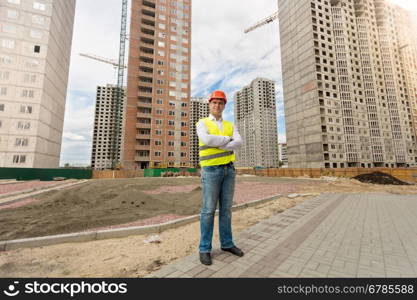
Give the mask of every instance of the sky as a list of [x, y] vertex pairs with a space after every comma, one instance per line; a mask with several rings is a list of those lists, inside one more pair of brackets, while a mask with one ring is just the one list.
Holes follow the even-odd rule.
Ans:
[[[245, 35], [243, 30], [277, 11], [277, 0], [193, 0], [192, 12], [191, 97], [207, 97], [212, 89], [222, 89], [227, 93], [229, 100], [224, 115], [225, 119], [233, 122], [233, 94], [257, 77], [263, 77], [275, 81], [276, 93], [279, 142], [286, 142], [279, 43], [279, 26], [277, 20], [261, 27]], [[71, 58], [60, 165], [67, 163], [81, 166], [90, 164], [94, 118], [95, 93], [97, 85], [117, 84], [117, 71], [110, 65], [80, 56], [79, 53], [89, 53], [116, 60], [118, 56], [121, 10], [121, 0], [77, 0]], [[408, 9], [417, 10], [417, 0], [389, 0]]]

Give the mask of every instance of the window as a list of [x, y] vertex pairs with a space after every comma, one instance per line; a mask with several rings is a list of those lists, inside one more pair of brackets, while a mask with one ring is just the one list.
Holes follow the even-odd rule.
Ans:
[[161, 135], [162, 134], [162, 130], [157, 129], [156, 131], [155, 129], [155, 134], [157, 135]]
[[2, 96], [7, 95], [7, 87], [0, 87], [0, 96]]
[[5, 80], [9, 79], [10, 72], [6, 71], [0, 71], [0, 80]]
[[43, 35], [43, 33], [41, 31], [33, 29], [30, 30], [30, 35], [32, 38], [41, 39]]
[[162, 14], [159, 14], [159, 19], [164, 20], [166, 20], [166, 16]]
[[6, 55], [0, 55], [0, 63], [9, 64], [11, 63], [11, 59], [10, 56]]
[[154, 152], [155, 156], [160, 157], [161, 156], [161, 152], [160, 151], [156, 151]]
[[35, 74], [31, 74], [27, 73], [25, 74], [24, 75], [24, 79], [23, 77], [24, 82], [28, 83], [26, 82], [32, 83], [36, 82], [36, 76]]
[[10, 3], [18, 5], [20, 4], [20, 0], [8, 0], [8, 3]]
[[23, 147], [28, 146], [28, 138], [16, 138], [15, 142], [15, 146], [20, 147], [20, 146]]
[[157, 89], [157, 94], [159, 95], [163, 94], [163, 90], [161, 89]]
[[28, 122], [19, 121], [17, 124], [17, 129], [23, 130], [21, 129], [25, 129], [24, 130], [30, 129], [31, 125], [31, 124], [32, 123]]
[[42, 3], [36, 2], [33, 3], [33, 8], [38, 10], [45, 11], [46, 9], [46, 5]]
[[159, 28], [165, 30], [166, 28], [165, 24], [161, 23], [159, 23], [158, 26]]
[[187, 156], [185, 152], [181, 152], [181, 157], [186, 157]]
[[162, 38], [166, 38], [166, 33], [162, 32], [159, 32], [158, 35], [158, 37]]
[[32, 15], [32, 23], [39, 24], [41, 25], [45, 24], [45, 18], [43, 16], [37, 15]]
[[21, 96], [25, 98], [33, 98], [34, 96], [34, 90], [28, 90], [24, 89], [23, 91], [22, 89], [22, 93]]
[[17, 31], [15, 26], [8, 24], [3, 24], [2, 29], [3, 32], [9, 33], [16, 34]]
[[185, 137], [186, 136], [187, 136], [186, 132], [181, 132], [181, 136]]
[[171, 116], [175, 116], [175, 111], [169, 111], [169, 115]]
[[176, 123], [172, 120], [169, 120], [168, 123], [169, 126], [174, 126], [175, 124]]
[[168, 153], [168, 157], [173, 157], [174, 156], [174, 152], [169, 151]]
[[4, 39], [2, 39], [1, 42], [1, 46], [5, 48], [13, 49], [15, 45], [15, 44], [14, 40]]
[[170, 130], [168, 132], [168, 136], [174, 136], [174, 131]]
[[0, 104], [0, 111], [4, 111], [5, 107], [5, 105], [4, 104]]
[[168, 141], [168, 146], [173, 147], [175, 146], [175, 142], [173, 141]]
[[25, 163], [26, 160], [26, 156], [24, 155], [14, 155], [13, 158], [13, 163], [17, 164], [18, 163]]
[[40, 46], [39, 45], [35, 45], [34, 48], [34, 52], [36, 53], [40, 53]]
[[40, 64], [39, 60], [35, 59], [27, 59], [25, 63], [25, 66], [29, 68], [37, 68]]
[[165, 56], [165, 52], [162, 50], [158, 50], [157, 52], [159, 56], [165, 57], [163, 56]]
[[162, 145], [162, 144], [161, 140], [155, 140], [155, 145], [158, 146]]
[[8, 9], [7, 12], [7, 16], [8, 18], [17, 19], [19, 15], [18, 12], [18, 11], [10, 9]]
[[27, 105], [21, 105], [20, 108], [20, 113], [24, 113], [31, 114], [33, 110], [32, 107], [33, 106]]

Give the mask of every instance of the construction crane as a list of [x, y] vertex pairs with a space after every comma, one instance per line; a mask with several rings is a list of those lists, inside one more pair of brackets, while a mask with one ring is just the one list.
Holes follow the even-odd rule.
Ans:
[[[113, 65], [114, 68], [118, 68], [119, 66], [119, 62], [113, 59], [106, 58], [92, 54], [85, 53], [81, 53], [78, 55], [82, 56], [95, 60], [106, 63]], [[127, 66], [125, 65], [123, 65], [123, 68], [127, 68]]]
[[278, 18], [278, 11], [276, 12], [270, 16], [263, 19], [257, 22], [257, 23], [250, 27], [244, 30], [244, 33], [247, 33], [255, 29], [271, 22]]
[[115, 124], [114, 129], [112, 136], [111, 148], [110, 152], [112, 161], [112, 169], [115, 169], [119, 164], [118, 160], [120, 157], [120, 153], [118, 145], [121, 140], [121, 130], [120, 126], [122, 115], [121, 117], [121, 112], [123, 103], [124, 95], [124, 72], [127, 67], [125, 64], [125, 54], [127, 35], [127, 22], [128, 4], [128, 0], [122, 0], [121, 27], [120, 32], [119, 55], [118, 61], [106, 58], [91, 54], [80, 53], [80, 55], [85, 57], [106, 63], [113, 65], [117, 69], [118, 75], [117, 82], [116, 95], [116, 99], [112, 108], [114, 119]]

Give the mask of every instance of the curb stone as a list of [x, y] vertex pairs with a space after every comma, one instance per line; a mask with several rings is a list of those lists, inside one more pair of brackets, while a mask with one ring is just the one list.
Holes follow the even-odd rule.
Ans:
[[[200, 215], [198, 214], [158, 224], [152, 225], [129, 227], [103, 230], [71, 233], [67, 234], [54, 235], [39, 237], [0, 241], [0, 252], [12, 250], [20, 248], [30, 248], [53, 245], [62, 243], [79, 242], [84, 242], [115, 238], [121, 238], [136, 235], [151, 233], [160, 233], [165, 230], [175, 228], [199, 220]], [[281, 194], [276, 194], [276, 195], [261, 199], [256, 200], [246, 203], [239, 204], [232, 206], [232, 211], [254, 206], [284, 196]], [[216, 210], [216, 215], [218, 215], [218, 210]]]

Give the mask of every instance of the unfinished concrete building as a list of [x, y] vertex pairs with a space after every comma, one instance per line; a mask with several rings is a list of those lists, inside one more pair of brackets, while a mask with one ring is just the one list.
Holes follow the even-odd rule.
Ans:
[[410, 14], [384, 0], [279, 0], [279, 14], [285, 110], [289, 167], [332, 168], [357, 167], [417, 167], [416, 126], [416, 51], [415, 30], [411, 24], [413, 19]]
[[278, 137], [275, 92], [275, 85], [273, 81], [265, 78], [256, 78], [247, 86], [234, 94], [234, 111], [235, 123], [243, 140], [243, 145], [236, 153], [236, 166], [241, 167], [278, 167]]
[[59, 167], [67, 88], [76, 0], [0, 0], [0, 167], [45, 168], [55, 168]]
[[[118, 86], [109, 84], [106, 86], [98, 86], [97, 88], [95, 110], [94, 126], [92, 144], [91, 167], [96, 170], [110, 169], [114, 167], [118, 167], [122, 160], [123, 131], [123, 117], [125, 110], [126, 99], [125, 94], [125, 90], [122, 91], [123, 103], [120, 113], [119, 122], [120, 122], [119, 127], [122, 133], [116, 143], [118, 145], [113, 145], [115, 133], [115, 121], [114, 109], [118, 95]], [[113, 155], [113, 147], [117, 147], [115, 162]]]
[[190, 146], [189, 150], [190, 156], [190, 165], [193, 167], [199, 167], [199, 143], [198, 136], [196, 130], [196, 125], [199, 120], [209, 116], [208, 99], [202, 98], [192, 97], [190, 104]]
[[124, 168], [174, 167], [189, 166], [189, 114], [190, 80], [191, 24], [191, 0], [133, 0], [131, 11], [131, 25], [130, 29], [127, 92], [127, 102], [125, 124], [123, 163]]

